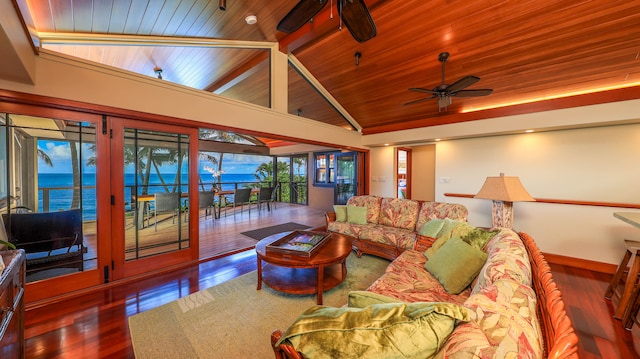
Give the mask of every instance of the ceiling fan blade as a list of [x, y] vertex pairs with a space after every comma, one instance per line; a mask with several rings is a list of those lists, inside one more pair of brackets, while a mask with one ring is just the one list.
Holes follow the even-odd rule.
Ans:
[[451, 96], [462, 97], [477, 97], [490, 95], [493, 91], [492, 89], [477, 89], [473, 90], [462, 90], [452, 93], [451, 92]]
[[438, 92], [432, 90], [421, 88], [410, 88], [407, 90], [411, 91], [425, 93], [434, 94], [434, 95], [438, 93]]
[[327, 4], [328, 0], [302, 0], [277, 24], [277, 30], [287, 33], [293, 33], [313, 18]]
[[446, 87], [445, 91], [451, 93], [455, 93], [471, 85], [472, 85], [480, 80], [480, 78], [475, 76], [465, 76], [452, 84]]
[[371, 39], [376, 36], [377, 33], [375, 24], [363, 0], [337, 0], [338, 11], [342, 20], [354, 38], [361, 43]]
[[434, 96], [423, 98], [416, 100], [408, 102], [403, 104], [404, 106], [409, 105], [410, 105], [426, 101], [437, 97], [435, 94]]

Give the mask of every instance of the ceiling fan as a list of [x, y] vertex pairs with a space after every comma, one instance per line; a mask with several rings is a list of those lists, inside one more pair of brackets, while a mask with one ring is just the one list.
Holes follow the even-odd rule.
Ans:
[[[376, 36], [376, 27], [366, 6], [363, 0], [336, 0], [340, 22], [340, 29], [343, 22], [349, 30], [352, 36], [359, 42], [364, 42]], [[302, 0], [277, 24], [277, 30], [289, 33], [293, 33], [309, 21], [322, 10], [329, 0]]]
[[490, 95], [493, 91], [492, 89], [486, 89], [464, 90], [464, 89], [480, 80], [480, 78], [475, 76], [466, 76], [449, 85], [445, 84], [445, 64], [451, 55], [447, 52], [443, 52], [439, 54], [438, 59], [442, 64], [442, 84], [436, 87], [431, 90], [422, 88], [409, 88], [409, 91], [431, 94], [432, 96], [423, 98], [406, 103], [403, 105], [408, 105], [417, 103], [436, 98], [438, 99], [438, 106], [439, 112], [446, 109], [452, 102], [452, 97], [477, 97]]

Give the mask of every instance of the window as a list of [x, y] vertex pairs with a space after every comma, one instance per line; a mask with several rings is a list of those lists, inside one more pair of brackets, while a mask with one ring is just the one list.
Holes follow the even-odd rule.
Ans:
[[335, 153], [314, 153], [314, 186], [333, 186], [335, 182]]

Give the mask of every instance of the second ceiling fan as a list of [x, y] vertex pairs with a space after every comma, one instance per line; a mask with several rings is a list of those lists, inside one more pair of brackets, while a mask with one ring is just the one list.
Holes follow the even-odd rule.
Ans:
[[[364, 42], [376, 36], [376, 27], [366, 6], [363, 0], [335, 0], [337, 6], [341, 24], [344, 23], [349, 30], [352, 36], [359, 42]], [[308, 22], [322, 10], [329, 0], [302, 0], [277, 24], [277, 30], [289, 33], [293, 33]]]
[[442, 64], [442, 84], [432, 89], [418, 88], [409, 88], [409, 91], [431, 94], [431, 96], [408, 102], [403, 105], [407, 105], [414, 104], [436, 98], [438, 99], [438, 107], [439, 111], [446, 110], [448, 106], [452, 103], [452, 97], [477, 97], [490, 95], [493, 91], [492, 89], [485, 89], [465, 90], [465, 88], [472, 85], [480, 80], [480, 78], [475, 76], [466, 76], [451, 84], [445, 84], [445, 64], [451, 55], [447, 52], [443, 52], [439, 54], [438, 59]]

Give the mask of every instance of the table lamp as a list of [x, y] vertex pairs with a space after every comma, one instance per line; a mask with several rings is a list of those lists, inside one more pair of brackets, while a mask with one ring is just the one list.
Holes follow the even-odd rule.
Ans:
[[525, 189], [521, 183], [518, 177], [512, 176], [506, 176], [502, 173], [497, 177], [487, 177], [481, 189], [473, 198], [492, 199], [492, 227], [513, 228], [513, 202], [520, 201], [535, 201]]

